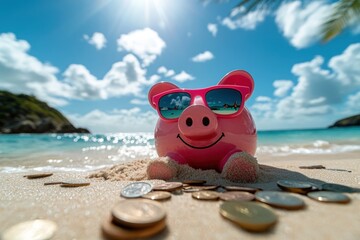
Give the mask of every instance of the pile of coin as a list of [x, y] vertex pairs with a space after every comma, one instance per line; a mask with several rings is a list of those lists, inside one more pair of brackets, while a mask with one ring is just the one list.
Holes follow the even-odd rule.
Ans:
[[134, 199], [130, 200], [123, 200], [114, 206], [109, 217], [104, 220], [102, 224], [102, 233], [105, 238], [110, 239], [133, 239], [149, 237], [159, 233], [166, 228], [166, 212], [160, 203], [145, 199]]
[[145, 198], [153, 200], [163, 200], [171, 198], [171, 192], [176, 193], [182, 192], [191, 193], [192, 198], [196, 200], [209, 201], [214, 201], [221, 200], [224, 202], [220, 206], [220, 214], [225, 218], [237, 224], [241, 227], [249, 231], [261, 232], [273, 227], [276, 223], [278, 218], [275, 212], [272, 208], [279, 208], [287, 210], [297, 210], [305, 208], [305, 203], [302, 198], [298, 197], [296, 194], [306, 195], [310, 198], [321, 202], [342, 203], [346, 203], [350, 202], [350, 198], [341, 192], [354, 192], [354, 189], [346, 186], [326, 183], [320, 186], [316, 184], [309, 182], [289, 180], [281, 180], [277, 182], [278, 187], [284, 191], [263, 191], [262, 189], [239, 186], [226, 186], [206, 185], [206, 181], [202, 180], [189, 180], [181, 182], [168, 182], [152, 185], [146, 182], [136, 182], [128, 185], [122, 190], [121, 195], [126, 198]]

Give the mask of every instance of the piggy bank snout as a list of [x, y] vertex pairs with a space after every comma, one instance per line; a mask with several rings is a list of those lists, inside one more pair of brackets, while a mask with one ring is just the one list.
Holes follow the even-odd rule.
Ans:
[[216, 136], [218, 133], [218, 123], [216, 115], [207, 107], [202, 105], [192, 105], [187, 108], [184, 111], [181, 115], [178, 120], [178, 124], [179, 128], [181, 134], [188, 138], [197, 140], [209, 138]]

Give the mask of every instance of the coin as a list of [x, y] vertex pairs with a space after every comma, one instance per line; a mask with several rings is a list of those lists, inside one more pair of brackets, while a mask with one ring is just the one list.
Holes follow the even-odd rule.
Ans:
[[103, 236], [107, 239], [111, 239], [115, 240], [120, 239], [134, 239], [150, 237], [159, 233], [166, 227], [166, 223], [165, 219], [157, 223], [150, 227], [141, 228], [139, 229], [129, 228], [117, 225], [115, 224], [117, 223], [112, 222], [112, 217], [107, 217], [103, 222], [101, 227]]
[[153, 200], [165, 200], [171, 198], [171, 194], [169, 192], [161, 191], [153, 191], [155, 192], [151, 192], [142, 196], [144, 198], [145, 198]]
[[311, 183], [301, 181], [289, 180], [279, 180], [277, 183], [278, 187], [285, 191], [293, 192], [296, 193], [305, 194], [312, 190], [313, 186]]
[[245, 187], [237, 186], [224, 186], [224, 188], [228, 191], [242, 191], [247, 192], [254, 193], [262, 189], [254, 188]]
[[61, 181], [57, 181], [55, 182], [48, 182], [44, 183], [45, 187], [47, 185], [56, 185], [63, 184], [63, 182]]
[[313, 165], [309, 166], [299, 166], [300, 169], [324, 169], [326, 168], [322, 165]]
[[307, 194], [308, 196], [309, 197], [316, 200], [321, 202], [336, 203], [348, 203], [350, 202], [350, 198], [346, 195], [342, 193], [337, 192], [323, 191], [318, 191], [316, 192], [312, 192]]
[[287, 209], [292, 210], [303, 208], [305, 204], [303, 200], [299, 198], [288, 193], [272, 191], [260, 191], [255, 194], [256, 201], [257, 200], [267, 204], [275, 207]]
[[200, 184], [205, 184], [206, 182], [206, 180], [185, 180], [181, 183], [185, 184], [194, 185], [198, 184], [202, 185]]
[[121, 196], [125, 197], [126, 198], [137, 198], [142, 196], [148, 193], [152, 190], [152, 186], [150, 183], [144, 182], [134, 182], [124, 187], [121, 192]]
[[277, 221], [277, 217], [272, 209], [263, 204], [253, 202], [231, 201], [227, 201], [222, 203], [220, 207], [220, 214], [224, 217], [239, 225], [243, 228], [250, 231], [259, 232], [265, 231], [274, 225]]
[[57, 229], [57, 226], [55, 222], [49, 220], [41, 219], [36, 219], [38, 220], [33, 220], [20, 223], [13, 226], [8, 229], [3, 233], [2, 238], [3, 240], [26, 239], [39, 240], [48, 239], [52, 238]]
[[29, 179], [33, 179], [42, 178], [48, 177], [53, 175], [53, 173], [38, 173], [36, 174], [30, 174], [22, 176], [25, 177]]
[[162, 183], [156, 184], [153, 186], [153, 190], [156, 191], [171, 191], [169, 192], [174, 191], [180, 189], [182, 187], [182, 183], [180, 182], [166, 182]]
[[251, 201], [255, 199], [255, 195], [251, 193], [247, 192], [235, 191], [231, 191], [229, 192], [225, 192], [220, 194], [220, 199], [224, 201], [232, 201], [230, 200], [239, 201]]
[[194, 192], [201, 191], [210, 190], [214, 190], [219, 187], [214, 185], [210, 185], [208, 186], [190, 186], [183, 188], [183, 191], [186, 192]]
[[64, 187], [69, 187], [67, 188], [74, 187], [79, 187], [86, 186], [90, 185], [90, 182], [85, 182], [81, 180], [73, 179], [75, 180], [71, 180], [63, 181], [61, 185], [59, 186]]
[[142, 228], [149, 227], [161, 221], [166, 217], [166, 213], [164, 209], [160, 203], [153, 201], [145, 199], [135, 199], [131, 200], [124, 200], [115, 205], [112, 210], [113, 221], [121, 225], [132, 228]]
[[212, 191], [197, 191], [199, 192], [194, 192], [192, 193], [192, 197], [199, 200], [217, 200], [219, 197], [219, 193]]
[[344, 185], [338, 184], [328, 183], [326, 183], [321, 185], [321, 189], [325, 191], [338, 192], [342, 192], [351, 193], [355, 192], [354, 188], [349, 187]]

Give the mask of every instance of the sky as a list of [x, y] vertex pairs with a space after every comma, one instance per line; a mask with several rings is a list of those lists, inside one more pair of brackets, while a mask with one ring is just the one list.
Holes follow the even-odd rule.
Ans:
[[153, 84], [163, 81], [171, 82], [182, 88], [195, 89], [216, 85], [224, 75], [233, 70], [241, 69], [251, 73], [255, 82], [255, 91], [245, 104], [252, 114], [258, 130], [318, 128], [328, 127], [336, 120], [360, 113], [360, 21], [351, 23], [342, 34], [327, 43], [322, 43], [320, 39], [321, 23], [334, 6], [334, 1], [286, 1], [274, 9], [256, 9], [244, 16], [242, 8], [235, 8], [237, 0], [192, 0], [70, 0], [53, 1], [43, 0], [1, 0], [0, 17], [0, 89], [14, 92], [34, 95], [60, 111], [78, 127], [85, 127], [94, 133], [139, 132], [153, 132], [158, 117], [157, 112], [148, 104], [147, 93]]

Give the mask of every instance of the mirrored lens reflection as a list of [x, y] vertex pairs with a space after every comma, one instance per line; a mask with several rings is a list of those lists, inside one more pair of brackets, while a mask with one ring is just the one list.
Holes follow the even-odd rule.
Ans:
[[234, 89], [216, 89], [209, 91], [206, 95], [206, 99], [207, 103], [210, 108], [214, 113], [224, 115], [228, 115], [236, 113], [239, 109], [241, 105], [242, 97], [240, 92]]
[[190, 105], [190, 101], [191, 99], [190, 95], [187, 93], [174, 93], [170, 94], [167, 94], [160, 98], [159, 105], [160, 112], [163, 117], [167, 119], [171, 119], [178, 118], [184, 110], [186, 108]]

